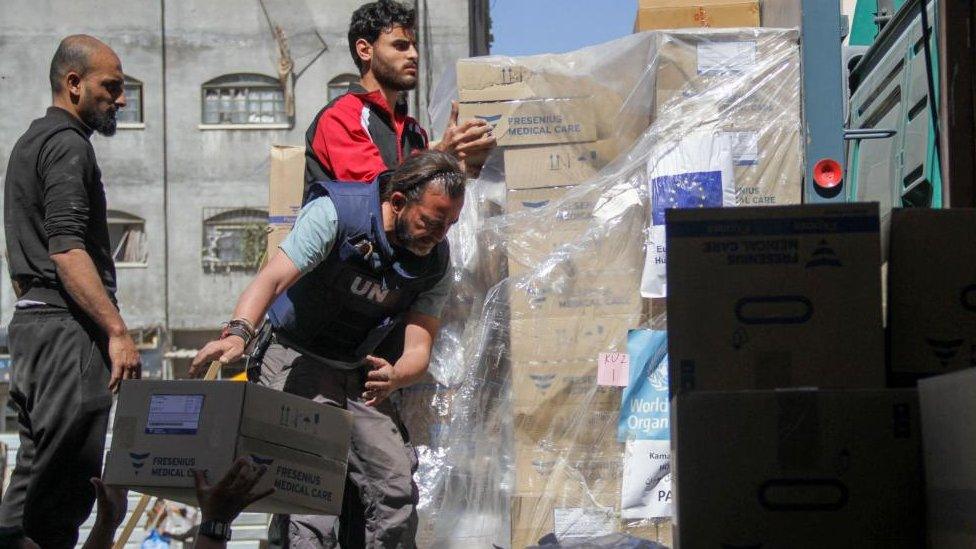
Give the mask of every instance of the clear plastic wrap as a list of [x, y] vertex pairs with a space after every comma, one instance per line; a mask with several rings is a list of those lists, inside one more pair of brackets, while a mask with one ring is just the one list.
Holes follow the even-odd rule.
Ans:
[[441, 83], [431, 101], [431, 118], [441, 128], [452, 99], [462, 99], [461, 112], [480, 116], [494, 125], [500, 145], [469, 189], [463, 217], [450, 234], [457, 283], [433, 355], [428, 381], [403, 391], [400, 406], [421, 460], [416, 479], [421, 493], [419, 545], [423, 547], [532, 546], [549, 533], [562, 543], [620, 532], [670, 545], [670, 520], [666, 517], [621, 518], [621, 494], [627, 445], [618, 432], [622, 388], [597, 385], [598, 354], [602, 352], [626, 352], [628, 328], [666, 328], [665, 300], [641, 298], [641, 281], [648, 255], [663, 262], [663, 245], [651, 240], [655, 208], [701, 205], [688, 197], [687, 178], [652, 181], [668, 175], [661, 164], [682, 144], [702, 135], [720, 135], [731, 152], [732, 170], [724, 172], [728, 204], [781, 204], [799, 201], [801, 184], [798, 45], [796, 31], [772, 29], [650, 31], [570, 53], [516, 58], [490, 57], [461, 60], [450, 76], [459, 86]]

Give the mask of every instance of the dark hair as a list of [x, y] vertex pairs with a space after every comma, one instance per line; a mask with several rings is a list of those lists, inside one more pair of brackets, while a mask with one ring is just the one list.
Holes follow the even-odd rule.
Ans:
[[351, 55], [360, 73], [364, 73], [364, 68], [356, 50], [356, 42], [360, 39], [364, 39], [371, 44], [375, 43], [381, 33], [387, 32], [397, 25], [411, 30], [415, 24], [415, 11], [394, 0], [380, 0], [362, 5], [352, 15], [348, 33], [348, 43]]
[[427, 150], [417, 152], [406, 159], [401, 165], [382, 181], [382, 197], [385, 202], [395, 192], [400, 192], [406, 195], [408, 204], [420, 201], [429, 185], [438, 185], [451, 199], [463, 196], [465, 191], [466, 177], [457, 160], [452, 155], [439, 151]]
[[95, 38], [87, 35], [71, 35], [61, 41], [51, 61], [49, 76], [52, 93], [61, 93], [64, 78], [67, 73], [73, 71], [84, 77], [92, 68], [91, 57], [97, 47], [105, 45]]

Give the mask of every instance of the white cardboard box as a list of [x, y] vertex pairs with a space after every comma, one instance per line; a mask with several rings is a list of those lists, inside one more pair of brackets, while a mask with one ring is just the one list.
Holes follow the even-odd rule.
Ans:
[[976, 546], [976, 524], [974, 512], [976, 508], [976, 409], [976, 369], [970, 369], [921, 380], [918, 384], [921, 412], [926, 484], [928, 547], [942, 549], [970, 549]]
[[250, 383], [227, 381], [170, 381], [140, 380], [123, 382], [117, 403], [111, 448], [107, 455], [104, 476], [107, 484], [125, 486], [136, 491], [192, 505], [197, 504], [192, 470], [206, 470], [212, 483], [220, 480], [238, 456], [245, 456], [269, 468], [254, 490], [259, 491], [275, 486], [275, 494], [251, 505], [248, 510], [261, 512], [315, 514], [337, 514], [341, 511], [352, 420], [351, 415], [345, 410]]
[[687, 390], [736, 390], [799, 387], [842, 388], [881, 388], [885, 386], [883, 330], [881, 320], [881, 282], [877, 203], [733, 208], [667, 209], [667, 251], [669, 367], [672, 394]]
[[701, 391], [677, 395], [672, 406], [672, 467], [677, 529], [675, 549], [730, 547], [812, 549], [825, 547], [915, 549], [923, 546], [924, 522], [920, 425], [916, 390], [877, 390], [847, 391], [806, 390], [711, 392]]

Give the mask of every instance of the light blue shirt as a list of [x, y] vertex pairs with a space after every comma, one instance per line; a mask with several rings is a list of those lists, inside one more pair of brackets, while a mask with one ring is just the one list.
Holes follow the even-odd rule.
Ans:
[[[338, 215], [333, 202], [327, 195], [313, 200], [302, 208], [291, 231], [279, 246], [304, 276], [328, 257], [333, 247], [338, 229]], [[430, 289], [420, 294], [411, 306], [409, 311], [439, 318], [453, 285], [453, 268], [449, 267], [442, 278]]]

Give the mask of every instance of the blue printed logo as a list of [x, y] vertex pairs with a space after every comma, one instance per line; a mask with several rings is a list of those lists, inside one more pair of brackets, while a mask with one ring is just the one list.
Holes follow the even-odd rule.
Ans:
[[652, 200], [652, 224], [657, 225], [665, 225], [665, 210], [671, 208], [689, 208], [722, 207], [722, 171], [710, 171], [708, 172], [694, 172], [656, 177], [651, 180]]
[[834, 250], [830, 247], [825, 239], [822, 239], [813, 252], [811, 260], [806, 263], [806, 268], [827, 267], [841, 267], [842, 265]]
[[255, 464], [260, 466], [262, 465], [266, 466], [270, 466], [274, 462], [274, 458], [268, 458], [256, 455], [252, 453], [250, 457]]
[[494, 129], [501, 118], [501, 114], [497, 115], [483, 116], [476, 116], [475, 118], [482, 120], [486, 122]]
[[145, 462], [150, 455], [150, 453], [134, 453], [130, 452], [129, 455], [131, 459], [132, 467], [134, 468], [134, 472], [137, 476], [139, 474], [139, 470], [145, 465]]
[[556, 376], [555, 374], [530, 374], [530, 378], [538, 389], [543, 392], [545, 392], [552, 385], [555, 380]]

